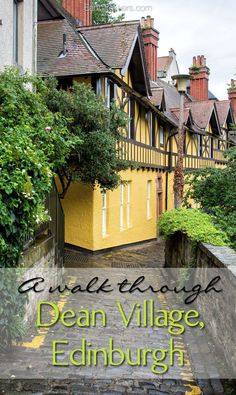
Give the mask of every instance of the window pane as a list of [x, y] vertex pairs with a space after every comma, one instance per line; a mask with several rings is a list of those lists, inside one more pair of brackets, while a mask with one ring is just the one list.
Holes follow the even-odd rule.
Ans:
[[151, 181], [148, 181], [147, 184], [147, 218], [150, 219], [151, 217]]
[[105, 236], [107, 232], [107, 211], [106, 213], [107, 205], [106, 192], [103, 192], [102, 195], [102, 236]]
[[17, 0], [13, 0], [13, 61], [16, 65], [18, 62], [18, 4]]
[[123, 230], [124, 228], [124, 186], [125, 185], [121, 184], [120, 189], [120, 229]]
[[101, 79], [99, 77], [96, 81], [96, 93], [99, 97], [102, 93]]
[[127, 184], [127, 227], [130, 227], [131, 225], [131, 184], [130, 180]]
[[160, 126], [160, 145], [163, 146], [164, 146], [164, 130], [163, 126]]

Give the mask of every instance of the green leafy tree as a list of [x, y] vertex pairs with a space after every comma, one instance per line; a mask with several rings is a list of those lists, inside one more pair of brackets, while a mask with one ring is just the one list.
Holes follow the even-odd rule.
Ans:
[[124, 162], [118, 159], [117, 143], [120, 138], [120, 134], [127, 121], [127, 116], [113, 104], [110, 111], [102, 99], [98, 99], [89, 86], [75, 84], [69, 92], [58, 90], [56, 81], [51, 79], [46, 82], [39, 78], [21, 74], [16, 70], [11, 68], [0, 74], [0, 272], [0, 338], [2, 339], [0, 347], [5, 349], [13, 341], [21, 341], [25, 328], [23, 324], [25, 298], [19, 296], [16, 286], [21, 255], [26, 240], [34, 233], [37, 226], [49, 219], [44, 207], [45, 199], [51, 189], [53, 175], [59, 175], [62, 183], [62, 193], [64, 196], [72, 180], [78, 180], [104, 188], [113, 189], [120, 183], [120, 177], [118, 171], [128, 166]]
[[[71, 149], [76, 143], [73, 136], [69, 134], [65, 121], [60, 114], [54, 114], [49, 111], [44, 101], [45, 89], [44, 83], [39, 79], [23, 75], [12, 68], [0, 74], [0, 266], [17, 266], [24, 243], [27, 237], [34, 232], [36, 225], [45, 220], [44, 203], [45, 197], [50, 191], [54, 168], [63, 165]], [[36, 93], [31, 89], [37, 89]]]
[[222, 169], [206, 169], [199, 171], [197, 171], [187, 176], [188, 190], [185, 197], [185, 204], [188, 204], [189, 199], [193, 199], [197, 202], [201, 204], [202, 209], [207, 213], [211, 214], [216, 226], [220, 228], [227, 233], [233, 247], [236, 248], [236, 148], [232, 148], [227, 152], [228, 162], [227, 166]]
[[92, 16], [93, 24], [102, 24], [106, 23], [119, 22], [123, 20], [124, 20], [125, 15], [123, 13], [118, 15], [119, 16], [115, 16], [113, 15], [119, 11], [119, 10], [115, 3], [111, 0], [93, 0], [93, 9]]
[[118, 172], [127, 168], [127, 163], [119, 158], [119, 152], [117, 148], [117, 144], [127, 123], [127, 117], [114, 103], [109, 110], [106, 106], [103, 99], [100, 96], [99, 99], [89, 85], [74, 83], [70, 91], [57, 90], [57, 81], [53, 79], [47, 81], [48, 87], [46, 101], [48, 108], [55, 114], [60, 113], [63, 117], [67, 118], [67, 126], [73, 136], [79, 139], [82, 143], [78, 149], [72, 149], [69, 156], [63, 165], [57, 168], [56, 172], [59, 176], [62, 187], [61, 197], [64, 197], [72, 181], [81, 181], [94, 187], [98, 185], [103, 189], [114, 189], [120, 184], [120, 176]]
[[44, 208], [44, 201], [51, 188], [53, 174], [58, 174], [62, 183], [62, 196], [64, 196], [71, 182], [78, 180], [94, 186], [98, 184], [101, 188], [112, 189], [118, 186], [120, 179], [118, 171], [127, 167], [125, 163], [118, 159], [117, 142], [120, 137], [120, 132], [126, 123], [127, 119], [122, 111], [117, 109], [115, 105], [109, 110], [102, 99], [98, 99], [90, 87], [84, 84], [80, 85], [75, 84], [69, 92], [58, 90], [56, 80], [45, 82], [38, 77], [31, 77], [27, 75], [22, 75], [14, 69], [10, 69], [0, 74], [0, 267], [6, 267], [17, 266], [26, 239], [34, 232], [36, 227], [47, 218]]
[[25, 328], [23, 323], [25, 298], [19, 295], [16, 287], [18, 276], [17, 269], [13, 268], [19, 265], [21, 253], [26, 239], [33, 234], [36, 227], [47, 218], [44, 207], [44, 201], [51, 188], [53, 172], [56, 167], [62, 166], [70, 151], [78, 142], [69, 132], [65, 121], [61, 115], [51, 113], [46, 106], [44, 97], [46, 89], [45, 84], [39, 79], [23, 75], [12, 68], [0, 74], [0, 334], [1, 342], [0, 349], [8, 347], [12, 341], [21, 341]]

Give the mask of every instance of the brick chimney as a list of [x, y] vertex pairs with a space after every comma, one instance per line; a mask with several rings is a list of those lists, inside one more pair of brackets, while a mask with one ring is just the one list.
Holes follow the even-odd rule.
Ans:
[[144, 43], [148, 70], [149, 76], [151, 80], [156, 81], [157, 79], [157, 53], [159, 37], [159, 32], [155, 29], [154, 28], [154, 19], [150, 17], [152, 16], [148, 16], [145, 18], [141, 18], [141, 24]]
[[232, 79], [231, 78], [231, 83], [228, 89], [228, 97], [230, 101], [233, 112], [235, 117], [236, 117], [236, 80]]
[[77, 20], [79, 25], [84, 26], [88, 26], [92, 24], [92, 0], [62, 0], [62, 5], [67, 11], [70, 14]]
[[190, 67], [189, 72], [192, 78], [190, 81], [190, 94], [194, 99], [199, 101], [208, 100], [208, 85], [210, 70], [206, 65], [206, 59], [203, 55], [201, 56], [193, 57], [193, 65]]

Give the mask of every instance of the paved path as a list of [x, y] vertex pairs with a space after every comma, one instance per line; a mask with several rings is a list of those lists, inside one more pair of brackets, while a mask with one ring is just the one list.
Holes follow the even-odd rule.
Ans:
[[[222, 389], [218, 382], [213, 383], [203, 382], [198, 385], [195, 381], [190, 359], [182, 338], [177, 336], [178, 347], [185, 350], [187, 363], [182, 368], [177, 362], [170, 372], [170, 377], [162, 379], [160, 375], [155, 380], [146, 365], [133, 370], [130, 366], [124, 365], [112, 369], [112, 377], [110, 369], [98, 364], [95, 370], [81, 367], [79, 370], [73, 366], [55, 371], [50, 362], [52, 341], [55, 337], [55, 332], [53, 328], [37, 330], [33, 329], [27, 335], [25, 341], [20, 347], [15, 347], [12, 354], [8, 353], [0, 361], [1, 376], [6, 380], [0, 380], [0, 394], [27, 394], [44, 395], [55, 394], [59, 395], [96, 394], [112, 395], [133, 394], [166, 395], [199, 395], [204, 394], [209, 395], [213, 394], [222, 395]], [[105, 328], [101, 326], [95, 329], [79, 328], [79, 332], [69, 330], [65, 336], [65, 328], [58, 326], [56, 332], [56, 338], [70, 341], [70, 350], [76, 347], [71, 347], [78, 342], [78, 336], [82, 334], [84, 338], [88, 338], [98, 348], [105, 347], [108, 339], [111, 335], [122, 349], [128, 344], [131, 350], [143, 345], [147, 346], [156, 342], [158, 336], [158, 345], [166, 346], [167, 340], [165, 331], [158, 329], [149, 331], [145, 328], [136, 328], [131, 325], [128, 330], [121, 326], [121, 321], [117, 319], [117, 312], [114, 308], [114, 301], [118, 296], [113, 294], [105, 299], [97, 295], [80, 294], [80, 296], [62, 295], [55, 300], [60, 310], [70, 308], [75, 310], [81, 308], [91, 309], [105, 306], [109, 314], [109, 321], [111, 325]], [[150, 243], [144, 245], [92, 256], [75, 251], [66, 250], [65, 259], [66, 267], [80, 268], [80, 279], [84, 276], [83, 281], [90, 277], [90, 273], [96, 275], [100, 270], [116, 281], [122, 273], [126, 275], [133, 275], [136, 279], [145, 267], [145, 273], [152, 277], [154, 268], [163, 267], [164, 263], [164, 247], [162, 243]], [[164, 296], [157, 296], [157, 302], [162, 309], [169, 309]], [[135, 301], [135, 295], [121, 300], [128, 309]], [[77, 284], [78, 279], [74, 270], [70, 280], [71, 285]], [[65, 357], [70, 352], [65, 351]], [[161, 282], [161, 277], [156, 281]]]

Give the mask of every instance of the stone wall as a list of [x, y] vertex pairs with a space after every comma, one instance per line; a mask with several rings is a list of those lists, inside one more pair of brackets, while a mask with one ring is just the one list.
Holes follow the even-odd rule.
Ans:
[[[56, 252], [55, 242], [53, 236], [49, 236], [39, 241], [24, 252], [22, 259], [23, 267], [24, 265], [25, 271], [23, 277], [23, 282], [36, 277], [50, 278], [50, 285], [54, 286], [57, 285], [61, 278], [64, 269], [57, 265], [56, 258], [57, 257]], [[29, 297], [28, 302], [26, 307], [25, 322], [28, 323], [32, 322], [36, 313], [37, 306], [37, 302], [44, 300], [48, 300], [48, 293], [47, 288], [44, 292], [40, 293], [29, 293]]]
[[207, 285], [215, 276], [221, 276], [220, 285], [223, 292], [217, 295], [214, 293], [210, 293], [205, 297], [198, 297], [196, 307], [203, 318], [211, 340], [217, 352], [218, 356], [223, 354], [231, 371], [236, 371], [236, 351], [235, 347], [236, 341], [236, 333], [235, 329], [236, 325], [236, 252], [228, 247], [219, 247], [203, 243], [194, 243], [189, 240], [186, 235], [179, 232], [166, 241], [165, 264], [166, 267], [177, 268], [189, 267], [195, 269], [190, 273], [195, 284]]
[[230, 248], [225, 246], [223, 247], [215, 246], [205, 243], [198, 242], [200, 243], [193, 242], [184, 234], [180, 232], [176, 232], [170, 239], [166, 240], [165, 251], [165, 267], [179, 268], [188, 266], [191, 267], [222, 268], [223, 269], [228, 268], [236, 277], [236, 252]]
[[178, 268], [185, 267], [188, 262], [189, 266], [193, 264], [196, 260], [196, 245], [189, 241], [186, 235], [178, 231], [174, 236], [167, 240], [166, 239], [165, 254], [165, 266], [168, 267]]

